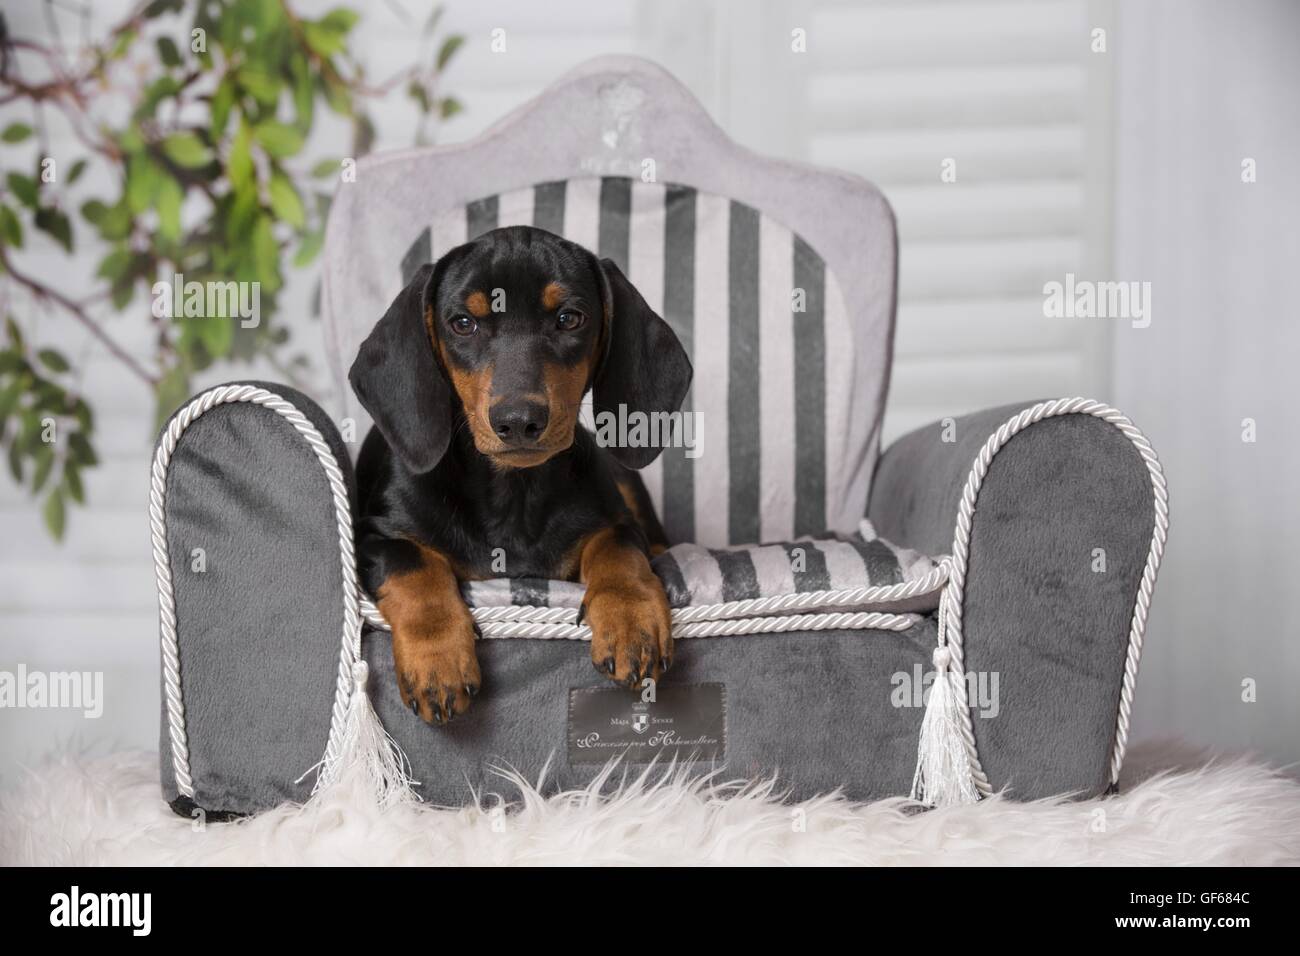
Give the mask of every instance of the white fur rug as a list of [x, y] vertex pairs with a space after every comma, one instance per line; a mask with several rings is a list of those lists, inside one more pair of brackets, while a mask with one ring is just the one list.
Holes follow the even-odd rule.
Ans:
[[7, 864], [114, 865], [237, 864], [390, 864], [417, 865], [494, 864], [732, 864], [743, 865], [828, 864], [906, 865], [1091, 864], [1300, 865], [1300, 783], [1246, 759], [1205, 764], [1194, 770], [1170, 769], [1170, 748], [1136, 750], [1130, 758], [1126, 791], [1109, 799], [1082, 802], [1050, 801], [1022, 804], [995, 798], [979, 805], [917, 814], [901, 798], [863, 805], [830, 796], [798, 804], [782, 804], [773, 786], [631, 779], [612, 797], [581, 790], [545, 798], [517, 778], [518, 799], [507, 812], [487, 805], [460, 810], [402, 807], [383, 813], [342, 797], [320, 806], [278, 809], [238, 823], [197, 826], [169, 811], [160, 799], [156, 755], [137, 752], [94, 758], [67, 756], [49, 762], [0, 800], [0, 861]]

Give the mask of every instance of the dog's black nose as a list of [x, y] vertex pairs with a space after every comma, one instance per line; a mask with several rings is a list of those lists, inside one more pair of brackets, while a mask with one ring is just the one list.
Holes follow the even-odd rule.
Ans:
[[526, 401], [511, 402], [506, 400], [493, 407], [489, 415], [490, 421], [496, 435], [506, 444], [517, 447], [535, 444], [543, 433], [548, 422], [548, 408], [544, 405]]

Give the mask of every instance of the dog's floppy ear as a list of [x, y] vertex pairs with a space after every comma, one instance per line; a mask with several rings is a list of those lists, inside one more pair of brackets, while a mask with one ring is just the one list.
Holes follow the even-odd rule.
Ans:
[[[593, 406], [597, 417], [604, 411], [619, 417], [620, 406], [625, 406], [628, 413], [638, 412], [647, 416], [657, 413], [670, 413], [678, 410], [689, 388], [693, 372], [689, 358], [669, 325], [648, 306], [641, 295], [611, 259], [599, 260], [605, 312], [604, 352], [593, 386]], [[615, 445], [608, 449], [623, 465], [640, 469], [651, 463], [663, 451], [661, 446], [624, 447]]]
[[425, 323], [425, 309], [431, 306], [440, 268], [424, 264], [397, 297], [362, 344], [348, 374], [353, 390], [390, 446], [407, 468], [419, 474], [434, 469], [448, 448], [452, 427], [452, 390], [435, 357]]

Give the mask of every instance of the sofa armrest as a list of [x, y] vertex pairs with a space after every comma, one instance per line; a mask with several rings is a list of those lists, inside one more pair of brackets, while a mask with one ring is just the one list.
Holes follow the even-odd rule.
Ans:
[[[994, 789], [1010, 788], [1021, 799], [1066, 792], [1094, 795], [1109, 787], [1125, 669], [1129, 661], [1135, 605], [1153, 546], [1156, 506], [1152, 474], [1133, 439], [1113, 423], [1091, 414], [1063, 414], [1034, 421], [1006, 441], [992, 458], [973, 505], [962, 611], [965, 668], [994, 700], [983, 706], [971, 699], [974, 735], [983, 766]], [[882, 536], [932, 554], [951, 553], [961, 499], [972, 467], [989, 438], [1030, 403], [979, 412], [912, 432], [888, 448], [877, 469], [868, 515]]]
[[304, 394], [274, 383], [238, 382], [209, 389], [184, 404], [163, 427], [150, 476], [150, 522], [158, 580], [162, 661], [161, 776], [164, 798], [179, 811], [210, 810], [242, 812], [288, 800], [305, 800], [315, 777], [297, 778], [319, 761], [329, 736], [345, 643], [360, 644], [359, 623], [349, 624], [345, 591], [355, 575], [349, 555], [355, 498], [349, 453], [330, 417]]

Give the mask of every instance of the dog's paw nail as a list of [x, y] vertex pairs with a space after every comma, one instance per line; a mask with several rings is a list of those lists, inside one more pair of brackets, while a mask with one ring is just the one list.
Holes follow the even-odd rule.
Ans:
[[587, 610], [587, 606], [585, 602], [580, 604], [574, 626], [581, 625], [585, 617]]
[[662, 659], [661, 664], [661, 673], [667, 673], [671, 669], [673, 662], [672, 657]]
[[602, 668], [606, 674], [613, 675], [615, 672], [615, 663], [612, 656], [607, 658], [602, 664]]
[[475, 634], [478, 639], [483, 639], [483, 633], [478, 623], [476, 621], [471, 623]]
[[474, 698], [477, 694], [479, 690], [479, 686], [472, 684], [466, 684], [464, 688], [466, 695], [470, 698]]
[[418, 717], [419, 715], [419, 707], [418, 700], [412, 696], [410, 703], [410, 708], [412, 713]]

